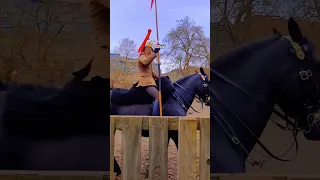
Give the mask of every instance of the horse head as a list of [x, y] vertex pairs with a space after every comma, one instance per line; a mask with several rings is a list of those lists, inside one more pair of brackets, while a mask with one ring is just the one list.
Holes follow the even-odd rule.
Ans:
[[206, 105], [209, 106], [210, 104], [210, 97], [209, 84], [209, 80], [207, 75], [202, 67], [201, 66], [200, 71], [198, 74], [200, 75], [201, 79], [199, 82], [198, 86], [197, 84], [197, 88], [196, 92], [199, 99], [202, 102]]
[[[314, 116], [317, 111], [318, 113], [320, 102], [319, 104], [320, 96], [319, 92], [320, 78], [320, 63], [315, 53], [315, 48], [312, 42], [304, 36], [299, 27], [296, 21], [291, 17], [288, 22], [288, 31], [291, 38], [286, 40], [290, 46], [290, 54], [291, 60], [289, 64], [285, 66], [285, 70], [286, 74], [283, 74], [283, 80], [280, 86], [280, 94], [281, 94], [277, 100], [277, 105], [282, 109], [284, 113], [290, 117], [294, 118], [297, 122], [299, 127], [303, 128], [305, 132], [310, 131], [314, 123]], [[280, 33], [276, 31], [276, 34], [280, 34]]]
[[186, 107], [191, 107], [191, 103], [193, 102], [195, 97], [198, 102], [203, 103], [208, 106], [210, 105], [210, 96], [209, 83], [208, 76], [205, 72], [201, 66], [199, 74], [196, 71], [196, 73], [183, 77], [175, 82], [174, 84], [176, 91], [179, 90], [178, 95], [187, 103]]

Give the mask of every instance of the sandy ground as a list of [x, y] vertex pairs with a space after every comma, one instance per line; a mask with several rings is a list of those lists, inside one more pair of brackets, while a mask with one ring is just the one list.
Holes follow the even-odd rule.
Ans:
[[[178, 151], [173, 141], [171, 140], [169, 144], [168, 155], [168, 180], [177, 180], [178, 178]], [[142, 180], [147, 180], [148, 163], [149, 155], [149, 138], [142, 138], [141, 153], [141, 162], [142, 160], [141, 167], [141, 174]], [[115, 137], [115, 157], [120, 166], [122, 166], [122, 156], [121, 152], [122, 146], [121, 137], [122, 139], [122, 133], [121, 131], [117, 131]], [[194, 109], [202, 113], [196, 113], [191, 110], [188, 112], [194, 112], [191, 114], [188, 115], [190, 116], [205, 117], [209, 117], [210, 115], [210, 111], [209, 107], [204, 106], [204, 110], [201, 110], [201, 105], [198, 103], [194, 102], [193, 105]], [[199, 140], [199, 131], [198, 133], [198, 142]], [[198, 156], [199, 158], [199, 153]]]
[[[273, 159], [268, 161], [264, 166], [260, 168], [247, 165], [247, 172], [250, 173], [280, 174], [298, 174], [302, 175], [307, 174], [319, 174], [320, 164], [320, 155], [319, 157], [320, 149], [320, 145], [319, 141], [312, 141], [308, 140], [304, 137], [302, 133], [298, 133], [298, 140], [299, 150], [295, 159], [295, 150], [294, 146], [283, 158], [288, 159], [294, 159], [288, 162], [284, 162], [278, 161]], [[278, 156], [286, 152], [290, 146], [292, 142], [292, 136], [291, 132], [284, 131], [279, 128], [273, 123], [270, 120], [260, 139], [271, 152]], [[261, 156], [256, 152], [254, 151], [249, 155], [257, 160], [265, 160], [266, 158]], [[278, 116], [272, 115], [270, 119], [280, 122], [282, 121]], [[257, 144], [255, 149], [260, 152], [266, 154]], [[319, 175], [316, 179], [320, 179]]]

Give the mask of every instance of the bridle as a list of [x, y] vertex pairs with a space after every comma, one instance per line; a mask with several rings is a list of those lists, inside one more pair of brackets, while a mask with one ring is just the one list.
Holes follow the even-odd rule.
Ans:
[[[210, 85], [210, 90], [212, 94], [215, 99], [214, 104], [212, 101], [210, 105], [214, 108], [212, 112], [215, 117], [214, 119], [218, 122], [224, 132], [233, 143], [235, 145], [240, 147], [248, 157], [250, 153], [245, 147], [239, 139], [236, 132], [230, 124], [225, 119], [215, 106], [215, 104], [219, 103], [221, 107], [225, 109], [231, 113], [246, 129], [256, 141], [257, 143], [271, 158], [259, 152], [258, 153], [270, 159], [275, 159], [281, 161], [291, 161], [296, 157], [298, 149], [297, 136], [298, 131], [310, 132], [311, 128], [315, 123], [312, 118], [312, 114], [319, 108], [319, 102], [315, 103], [308, 94], [307, 92], [310, 92], [310, 84], [315, 83], [311, 80], [313, 80], [313, 75], [311, 70], [306, 67], [305, 53], [308, 49], [306, 44], [301, 46], [297, 43], [292, 40], [291, 37], [282, 36], [280, 39], [288, 43], [292, 51], [291, 52], [295, 55], [299, 62], [300, 72], [299, 70], [300, 82], [300, 86], [302, 94], [303, 100], [303, 106], [306, 110], [304, 114], [307, 118], [307, 129], [298, 125], [299, 121], [297, 120], [302, 117], [300, 117], [292, 121], [289, 117], [287, 113], [283, 114], [274, 108], [272, 111], [282, 119], [287, 122], [287, 126], [293, 127], [292, 132], [293, 130], [294, 141], [286, 152], [281, 155], [277, 157], [266, 147], [237, 114], [228, 107], [224, 105], [218, 93]], [[218, 78], [231, 85], [252, 99], [256, 101], [260, 105], [265, 105], [265, 103], [260, 101], [245, 89], [231, 80], [226, 77], [211, 67], [211, 72]], [[291, 159], [286, 159], [280, 158], [288, 153], [291, 148], [295, 143], [296, 151], [296, 155]], [[260, 168], [267, 160], [260, 161], [252, 160], [251, 162], [245, 161], [253, 166], [260, 165]], [[285, 103], [282, 98], [277, 103], [281, 108], [285, 108], [291, 105]], [[285, 127], [274, 121], [273, 122], [278, 126], [283, 129], [287, 127]], [[317, 88], [317, 97], [319, 100], [319, 92]], [[292, 61], [292, 55], [291, 58]]]
[[[199, 111], [195, 110], [192, 106], [183, 96], [183, 95], [176, 89], [179, 88], [186, 92], [190, 94], [194, 94], [179, 84], [175, 82], [172, 84], [175, 86], [174, 89], [173, 96], [179, 103], [183, 109], [187, 112], [189, 107], [194, 111], [198, 113], [200, 113]], [[208, 105], [210, 101], [210, 96], [209, 85], [206, 76], [205, 76], [200, 73], [197, 73], [201, 76], [201, 80], [202, 82], [198, 84], [197, 89], [199, 89], [199, 86], [203, 86], [205, 93], [205, 100], [199, 97], [200, 96], [196, 94], [195, 98], [200, 102], [205, 104]]]
[[[300, 69], [299, 74], [300, 79], [299, 81], [302, 98], [301, 96], [302, 101], [301, 105], [297, 107], [301, 109], [305, 112], [299, 112], [303, 114], [302, 117], [300, 113], [297, 118], [296, 116], [294, 122], [289, 119], [287, 114], [296, 114], [291, 111], [297, 111], [297, 108], [292, 108], [292, 105], [288, 104], [285, 99], [280, 98], [277, 103], [286, 113], [282, 114], [278, 111], [274, 110], [275, 115], [276, 114], [287, 122], [287, 126], [289, 125], [293, 127], [295, 130], [305, 132], [303, 133], [308, 133], [311, 131], [311, 127], [315, 124], [313, 117], [314, 113], [319, 109], [319, 89], [317, 83], [313, 81], [313, 75], [311, 70], [307, 67], [305, 54], [308, 50], [308, 46], [305, 44], [301, 46], [293, 41], [290, 37], [286, 37], [282, 39], [292, 46], [292, 53], [295, 53], [298, 59]], [[305, 122], [307, 122], [305, 127], [301, 126], [301, 118], [306, 117]], [[279, 128], [286, 130], [293, 130], [286, 127], [282, 126], [275, 122]]]

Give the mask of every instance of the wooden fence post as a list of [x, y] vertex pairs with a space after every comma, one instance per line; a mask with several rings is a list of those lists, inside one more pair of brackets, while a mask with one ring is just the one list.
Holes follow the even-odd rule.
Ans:
[[197, 176], [197, 144], [197, 125], [198, 121], [197, 118], [193, 117], [185, 117], [179, 119], [179, 160], [178, 175], [180, 180], [195, 180]]
[[150, 117], [149, 120], [149, 128], [150, 132], [149, 134], [150, 138], [149, 143], [149, 179], [152, 180], [162, 180], [167, 179], [168, 173], [168, 118], [166, 117]]
[[124, 120], [123, 118], [122, 123], [123, 134], [122, 137], [122, 154], [123, 158], [122, 171], [122, 179], [125, 180], [140, 180], [141, 178], [141, 143], [142, 121], [142, 117], [129, 117], [131, 118]]

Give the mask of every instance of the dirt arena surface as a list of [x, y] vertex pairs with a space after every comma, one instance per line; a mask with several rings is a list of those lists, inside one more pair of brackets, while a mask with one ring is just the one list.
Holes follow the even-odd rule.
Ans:
[[[299, 149], [297, 155], [295, 159], [289, 162], [282, 162], [275, 160], [271, 160], [266, 163], [262, 168], [254, 167], [247, 165], [247, 173], [255, 173], [278, 174], [297, 174], [301, 175], [306, 174], [319, 174], [318, 179], [320, 179], [320, 154], [320, 141], [311, 141], [306, 139], [300, 132], [298, 135], [298, 141]], [[292, 133], [289, 131], [284, 131], [279, 128], [273, 123], [270, 120], [260, 139], [273, 154], [279, 156], [285, 152], [290, 146], [292, 142]], [[295, 147], [293, 147], [287, 155], [283, 158], [287, 159], [291, 159], [295, 154]], [[260, 160], [266, 159], [263, 157], [259, 156], [256, 152], [252, 152], [250, 156]], [[282, 120], [277, 116], [274, 115], [270, 117], [278, 122], [282, 122]], [[267, 154], [257, 146], [255, 148], [264, 154]]]
[[[168, 151], [168, 180], [177, 180], [178, 178], [178, 151], [173, 141], [171, 139], [170, 141]], [[147, 180], [148, 178], [147, 176], [149, 156], [149, 138], [142, 138], [141, 153], [141, 163], [142, 161], [141, 168], [141, 174], [142, 180]], [[117, 131], [115, 137], [115, 157], [121, 167], [122, 165], [122, 154], [121, 156], [122, 143], [121, 139], [122, 137], [122, 133], [121, 131]], [[194, 102], [193, 105], [194, 109], [202, 113], [196, 113], [191, 110], [189, 111], [194, 113], [190, 114], [188, 115], [190, 116], [205, 117], [209, 117], [210, 115], [210, 111], [209, 107], [204, 106], [203, 110], [201, 110], [201, 104]], [[199, 140], [199, 130], [198, 132], [198, 142]], [[199, 157], [199, 154], [196, 155]]]

